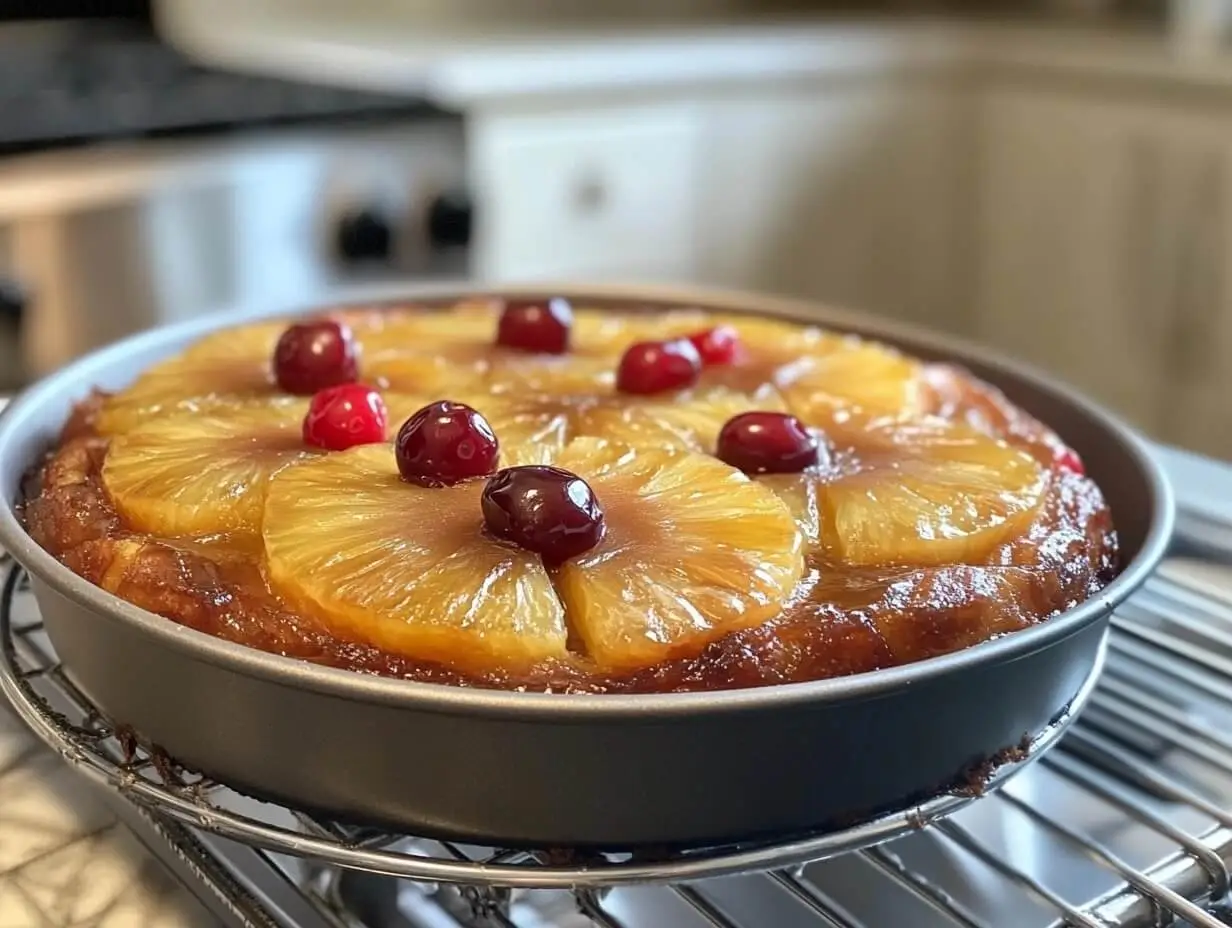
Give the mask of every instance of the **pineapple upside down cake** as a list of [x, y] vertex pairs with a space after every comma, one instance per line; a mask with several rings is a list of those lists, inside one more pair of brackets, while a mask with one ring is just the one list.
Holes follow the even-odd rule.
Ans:
[[544, 299], [336, 310], [305, 320], [262, 322], [211, 334], [112, 394], [97, 393], [79, 404], [58, 445], [30, 476], [22, 517], [33, 538], [73, 571], [115, 595], [186, 626], [254, 648], [356, 671], [438, 683], [558, 692], [660, 692], [751, 687], [860, 673], [946, 653], [1044, 621], [1099, 591], [1117, 572], [1117, 543], [1107, 506], [1078, 457], [1050, 430], [962, 369], [919, 361], [878, 343], [776, 319], [667, 308], [634, 312]]

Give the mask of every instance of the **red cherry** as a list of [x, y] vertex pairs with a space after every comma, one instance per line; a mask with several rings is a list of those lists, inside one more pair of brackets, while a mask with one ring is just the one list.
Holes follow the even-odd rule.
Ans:
[[550, 564], [557, 564], [591, 550], [602, 540], [605, 532], [604, 513], [591, 488], [581, 477], [566, 470], [549, 466], [520, 466], [502, 470], [490, 478], [482, 494], [481, 505], [486, 525], [493, 534], [541, 555]]
[[499, 444], [490, 424], [480, 413], [467, 405], [446, 401], [439, 401], [420, 409], [401, 426], [395, 441], [395, 455], [400, 474], [406, 481], [427, 487], [449, 486], [467, 479], [488, 475], [495, 471], [499, 450]]
[[303, 439], [307, 444], [327, 450], [340, 451], [357, 445], [379, 443], [385, 440], [388, 415], [384, 400], [376, 390], [361, 384], [343, 384], [319, 391], [312, 398], [308, 412], [303, 421]]
[[355, 381], [358, 375], [357, 352], [353, 334], [347, 324], [334, 320], [320, 320], [292, 325], [282, 333], [276, 345], [273, 358], [273, 369], [279, 388], [297, 395], [311, 395], [324, 388]]
[[1085, 467], [1080, 457], [1072, 448], [1065, 447], [1057, 453], [1054, 460], [1057, 468], [1062, 471], [1067, 471], [1079, 475], [1085, 475]]
[[734, 363], [738, 359], [740, 352], [739, 334], [733, 327], [724, 325], [692, 334], [687, 337], [697, 350], [704, 365], [726, 365]]
[[561, 297], [542, 301], [507, 301], [498, 323], [497, 345], [527, 352], [553, 354], [563, 354], [568, 350], [573, 318], [572, 308], [569, 302]]
[[652, 394], [686, 388], [697, 382], [702, 367], [700, 355], [692, 342], [685, 338], [671, 340], [638, 342], [630, 346], [621, 358], [617, 373], [616, 386], [619, 391], [634, 394]]
[[782, 473], [795, 473], [820, 462], [821, 449], [818, 439], [796, 416], [782, 413], [754, 411], [737, 415], [728, 420], [720, 431], [717, 442], [717, 456], [726, 463], [749, 474]]

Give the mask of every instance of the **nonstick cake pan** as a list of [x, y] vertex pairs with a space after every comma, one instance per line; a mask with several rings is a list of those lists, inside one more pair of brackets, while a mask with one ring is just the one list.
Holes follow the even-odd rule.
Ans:
[[118, 388], [152, 364], [217, 328], [295, 310], [284, 305], [253, 307], [144, 333], [83, 358], [24, 392], [0, 417], [0, 542], [28, 571], [52, 642], [73, 680], [104, 712], [180, 762], [242, 790], [292, 806], [420, 834], [504, 845], [622, 848], [706, 845], [792, 834], [849, 824], [970, 783], [973, 771], [1042, 731], [1064, 713], [1095, 669], [1113, 609], [1147, 578], [1165, 551], [1174, 515], [1167, 479], [1142, 440], [1113, 417], [1049, 379], [959, 341], [808, 304], [763, 297], [685, 289], [538, 285], [497, 291], [417, 286], [340, 294], [332, 303], [439, 302], [474, 296], [561, 294], [582, 305], [698, 307], [785, 317], [878, 338], [926, 359], [955, 362], [1002, 389], [1010, 399], [1052, 427], [1078, 452], [1107, 498], [1120, 538], [1124, 569], [1094, 598], [1042, 624], [959, 652], [891, 669], [824, 681], [709, 693], [633, 695], [562, 695], [469, 689], [366, 676], [261, 652], [207, 636], [135, 607], [77, 576], [32, 542], [16, 514], [23, 474], [53, 445], [74, 404], [95, 387]]

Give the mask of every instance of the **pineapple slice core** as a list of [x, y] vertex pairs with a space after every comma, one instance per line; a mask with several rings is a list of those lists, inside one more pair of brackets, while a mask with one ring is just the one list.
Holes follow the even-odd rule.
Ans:
[[325, 621], [340, 636], [420, 659], [435, 660], [479, 671], [522, 666], [567, 654], [564, 611], [538, 555], [492, 539], [483, 530], [480, 502], [484, 481], [478, 480], [447, 488], [427, 489], [400, 480], [391, 446], [370, 444], [323, 457], [283, 471], [270, 482], [263, 529], [269, 581], [281, 595]]

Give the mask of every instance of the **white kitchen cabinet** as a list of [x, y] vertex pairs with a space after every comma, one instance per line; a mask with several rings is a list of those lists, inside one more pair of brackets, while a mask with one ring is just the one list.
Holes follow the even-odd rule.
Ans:
[[702, 206], [699, 230], [698, 278], [706, 283], [801, 296], [948, 328], [960, 328], [962, 308], [962, 183], [970, 145], [964, 100], [947, 84], [895, 80], [769, 90], [708, 102], [701, 118], [699, 185]]
[[1232, 414], [1225, 400], [1232, 389], [1232, 301], [1227, 268], [1232, 265], [1232, 128], [1222, 115], [1202, 107], [1050, 91], [998, 88], [981, 99], [973, 318], [975, 333], [986, 342], [1038, 365], [1103, 401], [1159, 439], [1232, 458]]
[[493, 280], [616, 278], [688, 280], [695, 274], [697, 130], [695, 108], [687, 104], [651, 104], [545, 112], [477, 113], [472, 120], [470, 134], [472, 183], [478, 205], [475, 251], [478, 276]]

